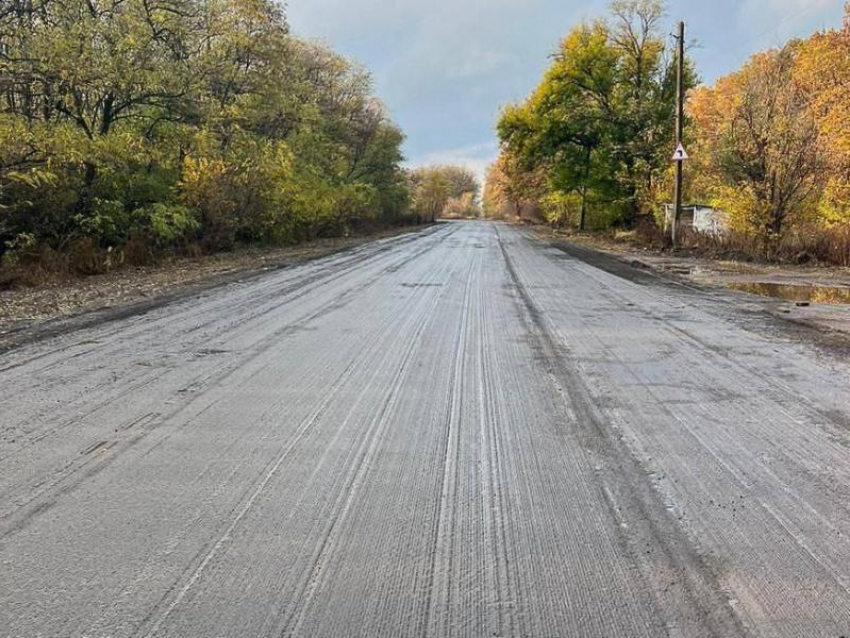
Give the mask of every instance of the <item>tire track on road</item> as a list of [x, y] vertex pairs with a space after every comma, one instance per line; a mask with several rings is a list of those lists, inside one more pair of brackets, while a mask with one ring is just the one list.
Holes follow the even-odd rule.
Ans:
[[[349, 472], [349, 477], [340, 493], [341, 503], [335, 506], [335, 512], [330, 518], [330, 524], [326, 532], [322, 534], [322, 541], [314, 560], [310, 575], [310, 579], [305, 588], [298, 594], [299, 606], [293, 614], [293, 619], [284, 624], [278, 635], [283, 636], [298, 636], [314, 596], [319, 586], [319, 580], [326, 571], [322, 565], [332, 555], [338, 542], [339, 531], [344, 523], [360, 490], [365, 482], [382, 437], [388, 425], [388, 418], [394, 411], [415, 353], [421, 346], [421, 339], [427, 326], [433, 321], [435, 308], [441, 299], [441, 294], [433, 294], [431, 302], [414, 323], [411, 336], [406, 340], [409, 344], [405, 348], [389, 389], [380, 403], [380, 408], [366, 432], [352, 468]], [[404, 334], [406, 330], [400, 329], [399, 333]]]
[[[213, 560], [225, 550], [226, 544], [285, 462], [294, 456], [298, 446], [308, 435], [311, 429], [316, 425], [342, 389], [362, 366], [363, 354], [369, 352], [376, 354], [387, 345], [380, 341], [386, 336], [386, 329], [397, 323], [398, 316], [412, 316], [416, 327], [414, 333], [416, 337], [409, 344], [404, 366], [408, 365], [410, 357], [418, 343], [417, 339], [432, 315], [433, 309], [439, 299], [439, 294], [420, 293], [411, 295], [407, 305], [414, 307], [426, 300], [429, 310], [420, 315], [416, 312], [401, 312], [387, 317], [384, 324], [373, 332], [372, 338], [368, 341], [333, 385], [317, 409], [300, 426], [294, 439], [263, 475], [259, 484], [253, 488], [243, 506], [239, 508], [234, 518], [212, 547], [199, 556], [198, 565], [182, 586], [169, 596], [171, 601], [157, 606], [165, 605], [165, 612], [154, 613], [141, 626], [150, 625], [149, 629], [139, 629], [135, 635], [153, 636], [161, 629], [170, 616], [176, 612]], [[316, 566], [327, 549], [331, 533], [344, 515], [338, 512], [330, 517], [332, 522], [331, 531], [323, 535], [316, 561]], [[412, 255], [399, 262], [406, 265], [434, 247], [428, 246]], [[357, 483], [358, 468], [362, 465], [363, 454], [360, 463], [356, 464], [354, 473], [344, 484], [350, 486]], [[367, 433], [366, 442], [374, 442], [376, 430], [373, 423], [371, 436]], [[346, 292], [347, 297], [364, 288], [366, 283]], [[370, 278], [368, 286], [380, 278], [380, 274]], [[346, 497], [346, 490], [342, 489], [339, 498]], [[435, 280], [441, 273], [437, 271], [431, 275]], [[353, 491], [343, 502], [353, 498]], [[309, 583], [304, 590], [309, 591]], [[387, 401], [392, 399], [392, 392]]]
[[[450, 605], [450, 588], [447, 580], [451, 576], [453, 555], [451, 544], [456, 518], [454, 511], [457, 502], [458, 480], [458, 458], [460, 450], [460, 420], [462, 381], [464, 374], [468, 346], [471, 309], [470, 303], [474, 269], [470, 267], [467, 272], [461, 311], [462, 320], [458, 330], [458, 338], [455, 348], [456, 354], [449, 383], [450, 393], [447, 404], [445, 446], [441, 455], [442, 465], [440, 470], [442, 485], [437, 503], [433, 536], [433, 551], [429, 569], [430, 575], [424, 607], [426, 611], [419, 633], [421, 637], [444, 635], [446, 618], [441, 617]], [[436, 600], [435, 591], [442, 594], [442, 600]]]
[[480, 444], [485, 460], [482, 478], [486, 532], [490, 546], [491, 590], [493, 594], [493, 604], [497, 606], [497, 622], [490, 635], [497, 636], [528, 635], [528, 630], [520, 620], [525, 609], [524, 594], [517, 586], [517, 578], [514, 572], [517, 561], [511, 559], [509, 547], [516, 547], [516, 541], [509, 541], [507, 527], [515, 519], [504, 492], [511, 487], [512, 478], [505, 470], [503, 457], [505, 453], [500, 429], [505, 426], [500, 406], [506, 401], [499, 390], [504, 385], [498, 378], [492, 348], [496, 338], [491, 325], [490, 314], [485, 287], [479, 286], [478, 291], [478, 308], [479, 338], [477, 343], [480, 364], [477, 370], [479, 395]]
[[[704, 563], [681, 528], [661, 501], [636, 459], [622, 441], [618, 440], [593, 399], [580, 374], [562, 353], [562, 346], [555, 336], [556, 332], [538, 306], [531, 292], [523, 283], [500, 233], [497, 229], [499, 243], [507, 270], [516, 292], [519, 309], [528, 322], [528, 333], [536, 342], [545, 362], [554, 392], [568, 396], [568, 409], [576, 415], [575, 426], [585, 429], [583, 440], [593, 455], [604, 461], [599, 473], [602, 489], [609, 507], [609, 514], [620, 534], [621, 547], [639, 568], [658, 605], [655, 611], [663, 617], [671, 636], [709, 636], [720, 638], [749, 635], [740, 621], [732, 612], [728, 599], [719, 594], [721, 588], [713, 573]], [[638, 553], [637, 547], [642, 544], [657, 547], [662, 553], [652, 561]], [[684, 581], [675, 587], [667, 579], [675, 575]], [[627, 525], [630, 533], [626, 536], [623, 525]], [[662, 590], [667, 598], [658, 596]], [[670, 600], [671, 595], [677, 599], [675, 603]]]
[[[347, 376], [346, 381], [337, 380], [340, 384], [339, 389], [341, 391], [346, 382], [356, 377], [368, 362], [379, 352], [382, 340], [386, 333], [397, 321], [397, 315], [406, 316], [412, 307], [422, 303], [422, 296], [417, 294], [409, 294], [401, 306], [397, 309], [397, 313], [385, 314], [381, 324], [369, 331], [369, 338], [364, 341], [349, 360], [350, 365], [356, 367]], [[185, 536], [190, 526], [200, 525], [201, 519], [200, 513], [193, 517], [175, 537], [170, 544], [175, 545], [180, 537]], [[317, 380], [321, 377], [322, 370], [337, 357], [331, 350], [330, 356], [325, 358], [325, 364], [317, 367], [313, 378]], [[202, 561], [202, 557], [208, 546], [204, 547], [195, 557], [184, 572], [184, 576]], [[244, 495], [236, 502], [243, 502], [249, 498], [257, 482], [252, 482], [245, 491]], [[262, 373], [266, 368], [259, 368], [244, 380], [242, 384], [250, 384], [251, 379]], [[266, 409], [266, 413], [275, 413], [279, 408], [283, 407], [283, 403], [275, 403]], [[234, 480], [242, 465], [234, 468], [227, 481]], [[276, 434], [273, 430], [260, 439], [259, 444]], [[312, 435], [312, 429], [300, 440], [301, 444], [306, 444], [307, 439]], [[438, 270], [431, 273], [432, 277], [439, 278], [442, 271]], [[178, 579], [169, 591], [173, 594], [181, 578]], [[308, 388], [316, 382], [309, 381], [304, 383]], [[320, 463], [316, 467], [313, 476], [319, 471]], [[217, 556], [221, 556], [225, 553], [223, 547]], [[145, 455], [153, 453], [155, 448], [151, 448]], [[128, 584], [125, 590], [129, 591], [133, 584]], [[180, 496], [174, 495], [175, 503]], [[330, 445], [335, 445], [336, 438]], [[164, 553], [170, 552], [165, 548]], [[158, 607], [163, 606], [162, 601]], [[162, 445], [162, 440], [157, 446]], [[212, 461], [207, 467], [211, 467]], [[236, 444], [235, 440], [231, 447]], [[224, 532], [223, 528], [220, 533]]]
[[[140, 436], [134, 436], [111, 449], [109, 456], [99, 460], [96, 466], [98, 472], [84, 471], [90, 464], [88, 460], [81, 462], [77, 458], [56, 469], [36, 486], [29, 485], [8, 490], [0, 497], [0, 502], [9, 502], [22, 488], [27, 490], [27, 499], [16, 503], [10, 512], [4, 513], [0, 509], [0, 523], [5, 523], [6, 529], [0, 533], [0, 539], [21, 529], [22, 522], [30, 523], [34, 516], [45, 513], [55, 501], [51, 494], [56, 496], [67, 493], [109, 465], [123, 452], [133, 447], [155, 428], [149, 428]], [[396, 268], [412, 262], [428, 252], [454, 232], [455, 228], [449, 228], [435, 244], [430, 242], [412, 254], [406, 254], [399, 260], [327, 302], [315, 310], [271, 331], [263, 331], [264, 336], [254, 343], [253, 347], [243, 351], [240, 357], [230, 357], [218, 366], [185, 383], [199, 387], [219, 387], [232, 375], [265, 353], [268, 346], [304, 324], [324, 316], [328, 312], [341, 309], [344, 300], [349, 300], [382, 279], [389, 268]], [[118, 396], [99, 401], [87, 414], [64, 420], [4, 457], [4, 459], [20, 454], [50, 436], [55, 436], [64, 429], [76, 425], [124, 397], [154, 382], [170, 371], [166, 370], [146, 377], [138, 383], [122, 390]], [[178, 402], [175, 408], [162, 414], [155, 424], [159, 426], [176, 419], [197, 402], [206, 400], [205, 394], [201, 393]], [[172, 393], [172, 400], [180, 398], [181, 392]]]
[[[678, 353], [694, 350], [698, 354], [701, 365], [690, 373], [703, 379], [698, 387], [715, 387], [724, 379], [735, 378], [749, 390], [741, 412], [769, 415], [779, 412], [786, 422], [799, 424], [828, 422], [841, 430], [842, 424], [831, 415], [827, 416], [806, 396], [794, 391], [782, 382], [703, 339], [691, 330], [664, 319], [659, 312], [644, 305], [640, 307], [640, 313], [647, 316], [657, 325], [659, 334], [668, 334], [672, 339], [682, 342], [682, 346], [673, 350]], [[828, 530], [827, 538], [841, 538], [849, 529], [836, 527], [824, 511], [817, 509], [810, 500], [815, 496], [796, 489], [758, 456], [739, 450], [740, 460], [728, 459], [722, 449], [740, 448], [740, 443], [722, 430], [711, 432], [713, 443], [693, 425], [694, 416], [687, 416], [644, 381], [630, 363], [620, 356], [591, 330], [595, 340], [611, 360], [618, 362], [656, 403], [657, 408], [689, 434], [696, 444], [710, 454], [718, 466], [723, 468], [737, 483], [739, 493], [753, 494], [756, 485], [775, 485], [781, 490], [773, 495], [775, 501], [791, 511], [799, 512], [802, 519], [816, 519], [811, 524]], [[850, 599], [850, 577], [844, 576], [835, 566], [850, 559], [850, 549], [843, 550], [835, 543], [807, 542], [805, 530], [776, 507], [761, 498], [754, 499], [772, 520], [771, 528], [784, 531], [790, 541], [800, 547], [808, 556]], [[583, 274], [597, 284], [603, 297], [625, 313], [630, 309], [628, 297], [616, 289], [603, 277], [583, 267]], [[784, 441], [783, 454], [796, 457], [804, 467], [813, 454], [804, 441]], [[750, 426], [750, 438], [760, 437], [767, 441], [776, 436], [776, 431], [764, 417]], [[843, 455], [848, 442], [830, 439], [821, 443], [838, 455]], [[661, 303], [669, 303], [644, 286], [639, 292]], [[786, 405], [792, 405], [800, 411], [795, 415]], [[834, 511], [834, 506], [826, 502], [827, 512]]]

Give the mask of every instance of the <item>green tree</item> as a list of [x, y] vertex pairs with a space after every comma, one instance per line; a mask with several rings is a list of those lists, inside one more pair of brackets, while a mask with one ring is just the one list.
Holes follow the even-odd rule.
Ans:
[[[616, 220], [632, 225], [639, 214], [651, 213], [655, 185], [667, 167], [673, 127], [675, 97], [674, 68], [660, 29], [664, 14], [663, 4], [655, 0], [624, 0], [611, 4], [611, 20], [579, 25], [566, 36], [542, 82], [525, 104], [506, 108], [498, 125], [499, 135], [508, 152], [520, 160], [528, 172], [538, 167], [546, 172], [552, 199], [560, 209], [575, 207], [579, 225], [584, 227], [589, 210], [604, 211], [604, 220]], [[694, 86], [696, 78], [688, 65], [687, 85]]]
[[445, 213], [453, 217], [478, 217], [479, 209], [480, 182], [472, 171], [462, 166], [445, 165], [417, 168], [408, 175], [409, 188], [413, 198], [413, 209], [419, 218], [433, 222]]
[[0, 252], [23, 243], [19, 235], [61, 250], [82, 239], [104, 247], [119, 247], [133, 236], [148, 236], [157, 246], [193, 240], [210, 249], [226, 248], [239, 241], [293, 241], [318, 235], [348, 232], [349, 226], [374, 222], [394, 223], [404, 218], [409, 198], [402, 166], [402, 135], [376, 97], [369, 72], [322, 45], [302, 41], [291, 34], [281, 5], [271, 0], [10, 0], [0, 8]]

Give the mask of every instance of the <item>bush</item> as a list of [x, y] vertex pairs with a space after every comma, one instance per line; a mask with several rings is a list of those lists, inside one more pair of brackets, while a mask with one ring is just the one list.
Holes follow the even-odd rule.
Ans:
[[96, 198], [91, 201], [90, 209], [86, 212], [77, 215], [75, 219], [76, 225], [81, 233], [86, 237], [92, 239], [101, 244], [112, 246], [118, 245], [127, 239], [133, 226], [133, 221], [123, 202], [115, 200], [104, 200]]
[[166, 203], [154, 203], [138, 211], [139, 216], [145, 219], [150, 232], [151, 237], [158, 247], [172, 246], [180, 243], [200, 228], [200, 223], [195, 212], [183, 205]]
[[178, 185], [181, 201], [189, 208], [197, 212], [200, 219], [201, 234], [205, 242], [212, 248], [217, 249], [230, 248], [235, 240], [235, 212], [238, 204], [233, 200], [235, 187], [232, 168], [222, 159], [195, 158], [187, 157], [184, 162], [182, 177]]

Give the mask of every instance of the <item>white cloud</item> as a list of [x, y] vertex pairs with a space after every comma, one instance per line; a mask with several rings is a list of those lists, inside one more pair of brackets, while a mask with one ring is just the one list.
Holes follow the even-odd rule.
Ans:
[[498, 155], [498, 144], [494, 140], [482, 143], [427, 153], [408, 163], [410, 167], [415, 167], [435, 165], [456, 165], [465, 167], [474, 172], [482, 184], [488, 168], [496, 159]]

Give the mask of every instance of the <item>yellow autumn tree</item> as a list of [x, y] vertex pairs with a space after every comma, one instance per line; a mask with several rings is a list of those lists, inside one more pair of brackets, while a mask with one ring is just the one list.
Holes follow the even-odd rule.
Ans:
[[693, 187], [698, 194], [727, 212], [733, 230], [767, 236], [779, 236], [786, 228], [815, 218], [822, 195], [825, 175], [824, 155], [817, 121], [811, 112], [807, 90], [796, 81], [795, 73], [798, 56], [798, 45], [793, 43], [780, 49], [757, 54], [739, 71], [719, 80], [714, 86], [695, 91], [689, 109], [696, 132], [695, 156], [698, 162], [692, 169], [699, 176]]
[[485, 215], [492, 218], [505, 218], [532, 219], [539, 218], [541, 203], [547, 192], [546, 176], [542, 167], [531, 169], [525, 167], [521, 161], [507, 149], [503, 149], [496, 161], [489, 169], [485, 180], [483, 204]]
[[820, 134], [820, 142], [826, 165], [826, 185], [820, 208], [821, 219], [829, 225], [839, 222], [850, 223], [850, 4], [843, 31], [834, 30], [816, 34], [800, 45], [794, 70], [794, 81], [806, 94], [810, 112], [817, 124]]
[[826, 30], [778, 49], [756, 54], [738, 71], [716, 81], [713, 86], [697, 88], [690, 96], [688, 110], [693, 126], [688, 191], [693, 197], [726, 210], [733, 230], [750, 234], [778, 235], [789, 226], [804, 226], [810, 230], [850, 224], [850, 6], [848, 2], [843, 29]]

